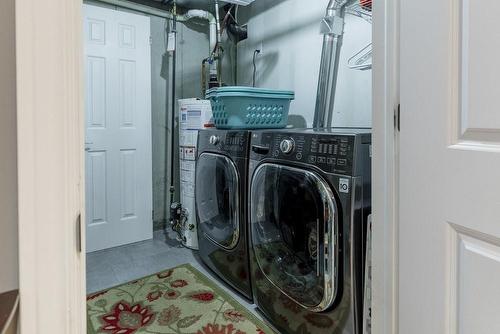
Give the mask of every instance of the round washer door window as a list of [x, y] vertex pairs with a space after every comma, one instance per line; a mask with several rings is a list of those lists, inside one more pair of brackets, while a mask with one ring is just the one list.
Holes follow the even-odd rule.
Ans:
[[205, 237], [220, 246], [226, 249], [232, 249], [237, 245], [240, 233], [239, 224], [239, 182], [238, 173], [235, 165], [232, 160], [225, 156], [211, 153], [202, 153], [198, 159], [196, 171], [196, 206], [199, 228]]
[[334, 195], [328, 183], [317, 174], [306, 170], [275, 164], [266, 163], [257, 168], [251, 181], [250, 206], [250, 218], [252, 245], [256, 260], [264, 276], [268, 280], [283, 293], [300, 305], [311, 311], [320, 312], [326, 310], [333, 304], [337, 291], [338, 236], [337, 213]]

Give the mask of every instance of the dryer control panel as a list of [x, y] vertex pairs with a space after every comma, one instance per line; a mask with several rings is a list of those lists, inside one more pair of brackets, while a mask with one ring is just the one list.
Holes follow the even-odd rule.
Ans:
[[[303, 163], [315, 166], [326, 172], [331, 173], [349, 175], [354, 175], [354, 163], [353, 159], [357, 145], [363, 142], [363, 134], [346, 134], [310, 131], [295, 132], [291, 131], [273, 132], [262, 131], [253, 133], [252, 136], [250, 158], [256, 160], [261, 160], [267, 158]], [[365, 141], [371, 138], [369, 134]]]
[[233, 157], [248, 157], [248, 152], [250, 137], [250, 133], [246, 131], [203, 130], [199, 132], [198, 139], [198, 152], [209, 152], [224, 153]]

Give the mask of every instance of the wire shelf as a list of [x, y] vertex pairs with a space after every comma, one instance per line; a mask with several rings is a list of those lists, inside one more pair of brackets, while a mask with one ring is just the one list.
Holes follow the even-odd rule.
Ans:
[[348, 65], [350, 69], [357, 70], [370, 70], [372, 67], [372, 43], [370, 43], [367, 45], [357, 53], [348, 60]]
[[372, 23], [372, 15], [371, 8], [365, 5], [363, 5], [358, 2], [356, 2], [356, 3], [348, 7], [346, 10], [347, 13], [361, 18], [369, 22], [370, 23]]

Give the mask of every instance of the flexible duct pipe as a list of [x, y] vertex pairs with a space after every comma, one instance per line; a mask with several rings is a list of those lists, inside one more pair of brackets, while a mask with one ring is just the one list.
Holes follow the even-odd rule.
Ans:
[[322, 31], [324, 35], [322, 52], [317, 91], [317, 95], [313, 125], [314, 128], [326, 128], [331, 127], [335, 100], [336, 87], [338, 74], [340, 53], [344, 29], [344, 20], [346, 8], [359, 0], [330, 0], [326, 12], [326, 14], [322, 22]]

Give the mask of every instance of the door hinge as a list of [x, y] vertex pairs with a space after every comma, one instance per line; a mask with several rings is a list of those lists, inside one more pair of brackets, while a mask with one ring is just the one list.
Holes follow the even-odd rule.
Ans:
[[153, 43], [152, 36], [150, 36], [149, 39], [149, 44], [152, 45]]
[[77, 250], [80, 254], [82, 251], [82, 236], [81, 227], [82, 229], [81, 222], [81, 213], [79, 213], [76, 220], [76, 242]]
[[401, 124], [401, 119], [400, 121], [401, 112], [400, 114], [401, 108], [400, 104], [398, 104], [398, 105], [394, 112], [394, 126], [397, 131], [400, 132]]

